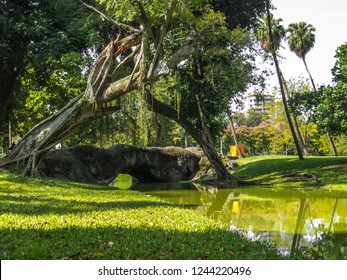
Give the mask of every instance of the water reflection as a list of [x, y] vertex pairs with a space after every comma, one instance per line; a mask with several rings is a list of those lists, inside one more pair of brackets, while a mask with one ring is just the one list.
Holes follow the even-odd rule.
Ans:
[[137, 188], [151, 195], [159, 196], [175, 203], [193, 208], [200, 213], [227, 224], [231, 230], [239, 231], [251, 239], [258, 239], [275, 245], [283, 255], [301, 258], [324, 259], [347, 259], [347, 192], [331, 192], [321, 189], [287, 189], [253, 187], [234, 189], [225, 189], [197, 184], [188, 183], [186, 184], [166, 184], [138, 185]]

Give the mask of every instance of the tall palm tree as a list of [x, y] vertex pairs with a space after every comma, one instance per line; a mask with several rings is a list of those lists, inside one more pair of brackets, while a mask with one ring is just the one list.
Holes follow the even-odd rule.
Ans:
[[272, 33], [272, 40], [270, 40], [269, 30], [268, 23], [268, 16], [264, 16], [262, 20], [258, 22], [258, 27], [256, 35], [260, 43], [260, 45], [265, 52], [271, 54], [279, 49], [282, 41], [285, 37], [286, 32], [285, 28], [281, 24], [282, 20], [281, 18], [277, 19], [274, 18], [272, 13], [269, 13], [269, 18], [272, 29], [271, 31]]
[[266, 52], [272, 55], [275, 65], [281, 93], [284, 108], [285, 112], [291, 132], [298, 155], [300, 160], [304, 159], [300, 145], [293, 124], [289, 111], [284, 88], [283, 81], [282, 77], [283, 77], [282, 73], [280, 69], [277, 57], [277, 52], [281, 44], [282, 39], [284, 39], [285, 35], [285, 28], [281, 24], [282, 19], [274, 19], [273, 15], [270, 13], [270, 9], [269, 0], [267, 2], [267, 14], [260, 23], [256, 34], [261, 46], [264, 50]]
[[306, 70], [309, 75], [311, 82], [315, 92], [317, 92], [317, 90], [311, 74], [307, 66], [306, 59], [305, 59], [308, 52], [314, 47], [315, 41], [315, 35], [314, 33], [316, 30], [312, 25], [305, 22], [301, 22], [297, 23], [293, 23], [288, 26], [287, 31], [289, 34], [287, 37], [289, 49], [296, 54], [299, 58], [303, 60]]
[[[306, 56], [309, 51], [314, 47], [315, 41], [315, 35], [314, 33], [316, 30], [312, 25], [305, 22], [301, 22], [297, 23], [293, 23], [289, 25], [287, 31], [289, 34], [287, 37], [289, 49], [297, 55], [302, 60], [304, 64], [311, 81], [313, 89], [317, 93], [317, 89], [311, 74], [308, 68], [306, 61]], [[328, 137], [334, 155], [337, 156], [336, 148], [333, 140], [328, 130], [327, 133]]]

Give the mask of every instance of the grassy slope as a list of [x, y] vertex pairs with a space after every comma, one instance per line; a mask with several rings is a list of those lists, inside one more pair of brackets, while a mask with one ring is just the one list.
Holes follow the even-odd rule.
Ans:
[[[239, 159], [238, 162], [241, 165], [233, 171], [235, 177], [246, 179], [252, 182], [257, 182], [265, 184], [274, 184], [280, 186], [309, 186], [332, 187], [336, 189], [342, 189], [347, 187], [347, 157], [306, 157], [305, 160], [298, 160], [297, 157], [291, 156], [259, 156]], [[291, 173], [308, 173], [314, 175], [322, 181], [318, 183], [316, 181], [304, 182], [287, 182], [288, 178], [280, 178], [281, 175]]]
[[276, 253], [258, 242], [251, 242], [191, 210], [187, 210], [135, 191], [121, 191], [102, 186], [81, 184], [54, 180], [42, 180], [26, 178], [12, 174], [0, 173], [0, 259], [7, 259], [273, 259], [278, 258]]

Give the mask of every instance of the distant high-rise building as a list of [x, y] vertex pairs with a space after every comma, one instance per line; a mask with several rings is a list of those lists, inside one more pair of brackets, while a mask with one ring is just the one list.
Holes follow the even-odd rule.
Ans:
[[256, 110], [257, 111], [264, 113], [267, 111], [266, 104], [275, 101], [275, 98], [273, 94], [261, 94], [249, 93], [246, 97], [244, 105], [245, 105], [244, 108], [245, 112], [252, 108]]

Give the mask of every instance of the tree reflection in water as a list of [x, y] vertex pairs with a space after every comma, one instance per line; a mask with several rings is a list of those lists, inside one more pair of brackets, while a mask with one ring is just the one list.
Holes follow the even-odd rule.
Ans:
[[199, 184], [188, 183], [181, 187], [177, 184], [162, 184], [149, 187], [135, 187], [138, 189], [188, 207], [193, 208], [203, 214], [226, 224], [233, 230], [237, 230], [249, 238], [256, 239], [275, 245], [282, 254], [293, 258], [304, 259], [347, 259], [347, 192], [331, 192], [320, 189], [300, 189], [296, 188], [290, 189], [251, 187], [237, 188], [221, 188]]

